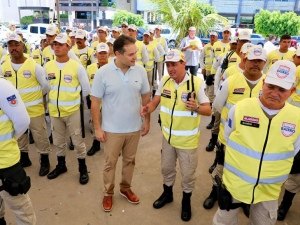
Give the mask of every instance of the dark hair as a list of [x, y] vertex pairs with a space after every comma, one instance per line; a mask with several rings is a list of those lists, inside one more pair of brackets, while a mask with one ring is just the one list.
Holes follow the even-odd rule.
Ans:
[[291, 36], [287, 34], [283, 35], [280, 37], [280, 42], [285, 39], [286, 40], [287, 39], [291, 39]]
[[125, 52], [124, 47], [125, 45], [134, 44], [135, 44], [136, 40], [133, 38], [129, 36], [125, 35], [121, 35], [114, 41], [113, 48], [113, 49], [114, 54], [117, 50], [119, 53], [123, 53]]

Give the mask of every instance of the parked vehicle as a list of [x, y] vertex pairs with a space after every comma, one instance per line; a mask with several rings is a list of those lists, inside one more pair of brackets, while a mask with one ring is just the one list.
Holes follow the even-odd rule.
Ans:
[[41, 35], [46, 33], [46, 30], [49, 25], [49, 24], [38, 23], [36, 24], [32, 24], [28, 25], [27, 30], [21, 30], [23, 33], [24, 38], [29, 42], [27, 43], [34, 44], [39, 43]]
[[251, 36], [251, 42], [252, 44], [264, 46], [264, 44], [266, 41], [266, 40], [262, 35], [254, 33], [252, 33]]
[[297, 43], [300, 43], [300, 36], [291, 36], [292, 39], [297, 41]]

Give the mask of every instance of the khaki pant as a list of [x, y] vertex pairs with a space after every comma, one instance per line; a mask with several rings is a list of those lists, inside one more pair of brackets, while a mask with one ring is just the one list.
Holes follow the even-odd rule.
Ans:
[[[276, 200], [272, 200], [274, 201], [269, 201], [261, 202], [256, 204], [252, 204], [250, 207], [250, 215], [249, 217], [250, 225], [273, 225], [276, 223], [277, 217], [278, 201]], [[231, 210], [227, 211], [228, 210], [222, 210], [218, 209], [214, 216], [213, 221], [213, 225], [237, 225], [238, 223], [238, 217], [239, 209], [241, 208], [239, 208]], [[239, 201], [235, 201], [233, 202], [237, 202]]]
[[127, 133], [114, 133], [106, 132], [107, 141], [103, 143], [104, 147], [104, 152], [105, 160], [103, 174], [104, 191], [104, 195], [108, 196], [114, 194], [115, 180], [115, 174], [116, 166], [120, 153], [122, 153], [122, 179], [120, 185], [120, 189], [123, 190], [130, 189], [135, 165], [135, 158], [140, 137], [140, 130], [135, 132]]
[[193, 191], [196, 179], [195, 174], [198, 162], [198, 153], [197, 149], [182, 150], [174, 147], [170, 145], [164, 137], [163, 138], [162, 145], [161, 164], [163, 179], [164, 184], [168, 186], [173, 186], [175, 182], [176, 174], [176, 163], [178, 157], [182, 179], [181, 185], [184, 192], [189, 193]]
[[158, 79], [160, 82], [163, 75], [163, 66], [164, 62], [157, 62], [157, 67], [158, 75]]
[[213, 102], [215, 98], [214, 89], [214, 85], [210, 85], [208, 86], [207, 84], [206, 89], [206, 94], [209, 99], [210, 103], [214, 103]]
[[296, 193], [300, 192], [300, 174], [290, 174], [288, 178], [284, 184], [285, 189], [289, 191], [289, 192]]
[[215, 117], [215, 119], [213, 127], [211, 131], [213, 134], [217, 134], [219, 133], [219, 129], [221, 121], [221, 113], [220, 113], [213, 108], [213, 112], [214, 110], [213, 114]]
[[[40, 154], [49, 154], [50, 150], [50, 143], [48, 138], [48, 134], [47, 127], [44, 115], [40, 115], [42, 116], [34, 117], [30, 118], [30, 122], [29, 129], [31, 130], [35, 144]], [[26, 132], [18, 139], [18, 143], [20, 150], [24, 152], [28, 152], [29, 140], [28, 133]]]
[[4, 217], [5, 211], [5, 207], [4, 203], [10, 208], [15, 216], [17, 225], [35, 225], [36, 223], [36, 218], [34, 210], [30, 199], [28, 194], [20, 194], [16, 196], [11, 196], [8, 192], [4, 191], [0, 191], [0, 217]]
[[66, 152], [67, 144], [66, 140], [69, 136], [66, 134], [70, 134], [73, 143], [77, 154], [77, 158], [81, 159], [86, 157], [86, 148], [83, 137], [82, 136], [80, 118], [80, 110], [77, 110], [77, 111], [70, 115], [71, 116], [61, 117], [51, 117], [52, 130], [53, 140], [53, 144], [57, 152], [57, 156], [65, 156]]

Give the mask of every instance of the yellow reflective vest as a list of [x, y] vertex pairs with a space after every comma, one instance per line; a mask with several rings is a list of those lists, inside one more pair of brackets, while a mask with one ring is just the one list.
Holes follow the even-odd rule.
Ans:
[[142, 51], [144, 44], [142, 41], [136, 40], [135, 44], [137, 48], [137, 50], [136, 57], [137, 55], [136, 63], [140, 65], [144, 66], [142, 60]]
[[212, 46], [210, 42], [206, 44], [203, 49], [204, 53], [204, 60], [205, 70], [210, 72], [211, 70], [213, 60], [212, 56], [212, 52], [213, 44]]
[[219, 132], [218, 139], [221, 143], [225, 145], [226, 141], [224, 137], [224, 127], [226, 123], [228, 115], [228, 113], [232, 106], [233, 106], [240, 101], [246, 98], [254, 98], [259, 97], [260, 94], [262, 89], [263, 81], [264, 76], [262, 76], [258, 83], [255, 85], [253, 89], [250, 88], [243, 74], [239, 72], [239, 73], [236, 74], [231, 76], [227, 79], [228, 81], [228, 97], [225, 105], [222, 109], [221, 116], [221, 122], [219, 128]]
[[32, 51], [31, 56], [35, 61], [37, 63], [42, 66], [43, 65], [42, 52], [40, 49], [36, 49]]
[[35, 72], [36, 62], [31, 58], [27, 58], [23, 64], [18, 71], [14, 71], [11, 64], [11, 60], [6, 60], [2, 65], [2, 73], [4, 77], [8, 80], [15, 86], [19, 93], [26, 107], [28, 113], [31, 118], [40, 116], [45, 113], [43, 102], [43, 98], [42, 89], [36, 77]]
[[286, 53], [282, 53], [277, 49], [272, 51], [267, 55], [267, 62], [265, 67], [267, 72], [268, 70], [271, 66], [273, 64], [277, 61], [280, 60], [288, 60], [293, 62], [293, 57], [295, 53], [296, 52], [288, 50]]
[[295, 102], [300, 102], [300, 66], [297, 66], [296, 71], [296, 89], [295, 93], [292, 94], [291, 99]]
[[[160, 110], [161, 126], [162, 132], [164, 137], [168, 142], [171, 146], [181, 149], [194, 149], [198, 147], [199, 141], [200, 131], [199, 127], [200, 121], [200, 115], [196, 113], [186, 109], [185, 104], [187, 100], [188, 91], [190, 93], [192, 89], [191, 78], [183, 84], [179, 86], [176, 91], [175, 85], [175, 81], [168, 76], [164, 76], [162, 79], [163, 85], [164, 83], [161, 93], [161, 100], [160, 102], [161, 106]], [[199, 77], [193, 76], [195, 93], [197, 93], [203, 81]]]
[[154, 50], [156, 47], [156, 45], [152, 42], [151, 42], [147, 45], [145, 45], [147, 49], [149, 58], [149, 61], [145, 64], [145, 68], [147, 72], [152, 71], [152, 70], [154, 67], [154, 58], [155, 60]]
[[226, 148], [223, 181], [227, 189], [235, 199], [248, 204], [254, 204], [265, 201], [278, 200], [283, 182], [287, 179], [290, 172], [294, 157], [294, 144], [297, 138], [300, 134], [299, 125], [300, 127], [300, 109], [287, 103], [271, 120], [264, 113], [257, 98], [249, 98], [237, 103], [233, 120], [236, 127], [230, 135]]
[[[212, 48], [213, 53], [214, 57], [212, 60], [212, 64], [213, 63], [217, 60], [217, 58], [223, 55], [227, 55], [226, 54], [230, 49], [230, 43], [223, 43], [222, 41], [218, 41], [216, 42], [215, 42]], [[211, 70], [211, 74], [216, 74], [216, 71], [212, 66]]]
[[61, 71], [56, 65], [56, 61], [52, 60], [45, 65], [46, 73], [48, 77], [50, 84], [49, 101], [48, 105], [50, 116], [55, 117], [62, 117], [69, 116], [80, 108], [80, 95], [81, 87], [78, 78], [78, 68], [80, 64], [76, 61], [70, 58]]
[[0, 107], [0, 159], [1, 157], [0, 164], [0, 169], [7, 168], [12, 166], [16, 164], [20, 159], [20, 150], [19, 150], [17, 141], [14, 137], [14, 129], [12, 121], [9, 118]]
[[98, 64], [99, 63], [94, 63], [90, 65], [87, 68], [87, 72], [89, 80], [89, 81], [91, 88], [94, 80], [94, 77], [97, 71], [100, 67]]
[[45, 64], [49, 61], [51, 60], [55, 60], [56, 57], [55, 56], [52, 51], [50, 44], [49, 46], [45, 47], [42, 52], [42, 56], [43, 64]]
[[80, 54], [78, 49], [79, 48], [75, 47], [73, 48], [74, 52], [78, 58], [79, 58], [81, 63], [84, 67], [84, 68], [88, 68], [86, 67], [91, 64], [92, 57], [94, 57], [94, 50], [92, 48], [88, 48], [86, 53], [82, 53]]

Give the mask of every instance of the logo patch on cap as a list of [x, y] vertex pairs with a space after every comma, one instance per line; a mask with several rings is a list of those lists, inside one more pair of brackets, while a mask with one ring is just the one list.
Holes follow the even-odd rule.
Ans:
[[288, 122], [283, 122], [281, 128], [281, 133], [286, 137], [288, 137], [294, 134], [295, 133], [295, 129], [296, 125], [295, 124], [287, 123]]
[[288, 66], [280, 65], [277, 70], [276, 73], [277, 77], [281, 79], [282, 79], [286, 78], [289, 74], [290, 72], [290, 68]]
[[262, 55], [262, 49], [258, 48], [255, 48], [254, 50], [254, 54], [255, 56], [259, 56]]
[[175, 53], [176, 52], [171, 51], [167, 54], [166, 58], [167, 56], [167, 59], [172, 59], [174, 57]]

